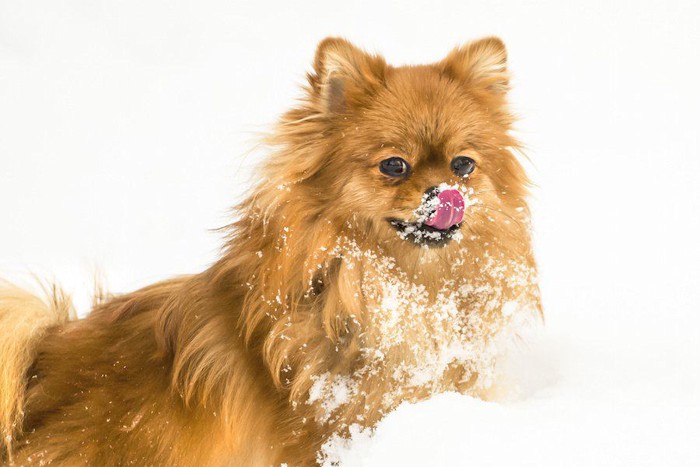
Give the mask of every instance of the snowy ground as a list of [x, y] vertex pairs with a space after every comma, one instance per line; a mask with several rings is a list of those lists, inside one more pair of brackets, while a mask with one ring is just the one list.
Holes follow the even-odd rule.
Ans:
[[339, 445], [328, 451], [342, 457], [345, 465], [692, 465], [700, 459], [700, 346], [697, 335], [700, 324], [700, 147], [698, 143], [700, 7], [693, 1], [482, 2], [479, 6], [461, 2], [287, 2], [276, 5], [218, 1], [8, 1], [0, 5], [0, 274], [16, 278], [27, 270], [62, 281], [86, 311], [93, 270], [102, 269], [113, 291], [126, 291], [172, 275], [201, 270], [215, 258], [221, 239], [208, 231], [226, 223], [226, 210], [246, 189], [256, 135], [292, 102], [312, 58], [315, 43], [326, 35], [343, 35], [397, 63], [434, 61], [460, 42], [487, 34], [499, 34], [509, 46], [514, 106], [521, 118], [519, 135], [528, 145], [535, 190], [535, 234], [547, 323], [513, 357], [508, 368], [507, 400], [496, 405], [448, 393], [414, 406], [403, 406], [381, 424], [372, 438], [364, 432], [346, 449]]
[[461, 465], [494, 466], [511, 465], [552, 466], [647, 465], [689, 465], [700, 456], [697, 440], [700, 413], [698, 375], [687, 357], [690, 342], [657, 346], [645, 357], [631, 342], [618, 343], [615, 339], [605, 342], [569, 342], [541, 336], [537, 342], [519, 354], [511, 371], [511, 396], [501, 403], [486, 402], [454, 393], [443, 394], [416, 405], [405, 404], [385, 419], [374, 433], [359, 432], [351, 442], [330, 443], [324, 452], [330, 460], [343, 460], [342, 465]]

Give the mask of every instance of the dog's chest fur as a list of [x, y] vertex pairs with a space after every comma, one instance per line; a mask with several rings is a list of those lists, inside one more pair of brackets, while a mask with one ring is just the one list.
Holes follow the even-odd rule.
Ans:
[[[289, 386], [293, 411], [302, 422], [301, 432], [321, 425], [325, 433], [346, 434], [352, 425], [370, 426], [402, 402], [419, 400], [441, 391], [479, 392], [489, 385], [492, 369], [513, 318], [524, 315], [526, 309], [536, 309], [532, 292], [536, 272], [525, 261], [497, 260], [487, 255], [478, 261], [468, 260], [455, 261], [444, 273], [423, 282], [415, 270], [408, 274], [393, 258], [379, 255], [375, 252], [352, 248], [342, 250], [341, 261], [321, 297], [308, 308], [291, 316], [281, 316], [270, 337], [278, 342], [271, 346], [286, 355], [286, 362], [281, 368], [281, 378]], [[311, 330], [315, 330], [316, 337], [307, 340]], [[432, 265], [428, 263], [421, 266], [427, 271]]]

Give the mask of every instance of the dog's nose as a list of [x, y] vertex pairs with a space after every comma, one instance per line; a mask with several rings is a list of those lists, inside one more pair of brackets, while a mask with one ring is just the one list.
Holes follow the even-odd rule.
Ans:
[[465, 204], [463, 196], [458, 190], [452, 189], [446, 189], [442, 190], [437, 187], [430, 187], [424, 194], [423, 204], [430, 213], [425, 224], [440, 230], [446, 230], [458, 224], [462, 221], [464, 214]]
[[425, 199], [427, 200], [435, 197], [439, 194], [440, 190], [438, 186], [434, 186], [429, 188], [424, 192]]

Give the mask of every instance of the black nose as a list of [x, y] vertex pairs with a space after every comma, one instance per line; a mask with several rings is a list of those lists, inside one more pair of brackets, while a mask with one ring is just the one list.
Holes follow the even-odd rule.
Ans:
[[437, 186], [434, 186], [429, 188], [424, 192], [424, 196], [426, 201], [432, 198], [437, 196], [439, 194], [440, 190]]

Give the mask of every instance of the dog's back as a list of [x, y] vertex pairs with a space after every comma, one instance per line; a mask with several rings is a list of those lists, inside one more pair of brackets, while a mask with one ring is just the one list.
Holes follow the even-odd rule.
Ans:
[[[249, 365], [241, 347], [228, 337], [239, 305], [228, 297], [223, 305], [198, 278], [181, 278], [167, 281], [99, 303], [85, 319], [71, 320], [73, 312], [63, 294], [55, 293], [45, 300], [15, 287], [0, 288], [0, 420], [3, 438], [3, 450], [0, 465], [35, 465], [41, 463], [60, 465], [190, 465], [271, 464], [274, 454], [268, 449], [270, 397], [259, 389], [261, 376], [252, 377], [263, 370]], [[219, 382], [217, 375], [229, 366], [235, 375]], [[212, 353], [218, 349], [221, 361], [212, 362]], [[192, 330], [203, 323], [199, 334]], [[182, 379], [173, 378], [182, 372]]]

